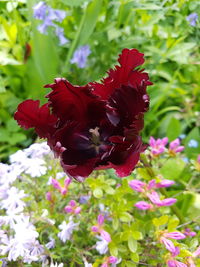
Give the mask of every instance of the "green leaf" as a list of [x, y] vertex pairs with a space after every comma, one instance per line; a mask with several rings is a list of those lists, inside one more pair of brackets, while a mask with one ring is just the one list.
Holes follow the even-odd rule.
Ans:
[[177, 138], [181, 133], [181, 125], [179, 121], [180, 120], [175, 119], [177, 118], [172, 117], [169, 123], [167, 130], [167, 136], [169, 139], [169, 141], [171, 141]]
[[82, 45], [86, 43], [90, 36], [93, 32], [97, 21], [100, 10], [101, 10], [102, 0], [93, 0], [88, 6], [86, 10], [84, 15], [84, 19], [80, 33], [77, 44]]
[[132, 260], [137, 263], [139, 262], [139, 255], [136, 253], [130, 253], [131, 260]]
[[172, 179], [170, 180], [178, 179], [183, 170], [185, 166], [185, 162], [179, 158], [174, 158], [167, 160], [163, 166], [160, 170], [161, 174], [163, 175], [165, 179]]
[[141, 240], [142, 238], [143, 237], [141, 232], [137, 231], [133, 231], [131, 232], [134, 239], [137, 240]]
[[128, 246], [131, 252], [135, 253], [137, 250], [137, 242], [131, 235], [128, 240]]
[[123, 222], [128, 222], [132, 220], [132, 216], [127, 212], [122, 212], [119, 217], [121, 218], [119, 219]]
[[119, 221], [117, 217], [114, 217], [112, 221], [112, 225], [114, 230], [117, 230], [119, 226]]
[[171, 218], [170, 217], [168, 224], [168, 230], [169, 232], [174, 231], [179, 224], [179, 220], [175, 217]]
[[117, 257], [118, 255], [118, 248], [116, 244], [112, 241], [112, 242], [109, 243], [109, 247], [110, 253], [111, 255]]
[[99, 198], [101, 198], [103, 196], [103, 192], [102, 189], [98, 188], [94, 189], [93, 193], [94, 197]]
[[169, 218], [169, 216], [165, 215], [162, 216], [158, 218], [154, 218], [153, 220], [153, 224], [157, 227], [158, 227], [167, 223]]

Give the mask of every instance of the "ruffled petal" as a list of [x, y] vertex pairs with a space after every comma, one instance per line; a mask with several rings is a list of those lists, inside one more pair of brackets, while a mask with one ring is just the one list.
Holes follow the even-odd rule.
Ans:
[[55, 132], [55, 125], [57, 121], [57, 118], [53, 115], [51, 114], [47, 103], [40, 107], [39, 108], [40, 102], [39, 100], [33, 100], [29, 99], [19, 104], [18, 109], [14, 115], [14, 119], [17, 120], [18, 124], [25, 129], [34, 128], [38, 135], [42, 138], [43, 138], [47, 137]]
[[63, 78], [56, 78], [54, 84], [49, 84], [44, 87], [50, 87], [53, 91], [46, 96], [49, 100], [50, 105], [52, 108], [52, 112], [60, 119], [61, 125], [69, 120], [74, 121], [79, 121], [83, 122], [88, 123], [88, 121], [98, 120], [105, 112], [103, 108], [104, 103], [97, 98], [99, 97], [92, 95], [88, 86], [73, 86], [70, 82]]
[[115, 90], [119, 88], [123, 85], [130, 86], [130, 85], [135, 87], [135, 89], [140, 86], [145, 86], [152, 84], [149, 80], [148, 74], [141, 71], [133, 70], [137, 67], [144, 63], [144, 57], [143, 59], [144, 54], [140, 53], [138, 50], [134, 49], [123, 49], [122, 53], [119, 57], [118, 61], [120, 64], [120, 66], [115, 66], [115, 69], [111, 69], [108, 73], [108, 77], [104, 78], [101, 83], [92, 83], [88, 84], [92, 87], [93, 93], [101, 97], [101, 99], [106, 100], [110, 97]]

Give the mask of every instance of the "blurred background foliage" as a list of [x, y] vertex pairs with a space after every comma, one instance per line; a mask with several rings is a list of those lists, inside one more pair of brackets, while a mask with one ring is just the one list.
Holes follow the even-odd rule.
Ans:
[[[40, 99], [43, 104], [48, 90], [42, 87], [46, 84], [51, 83], [55, 77], [66, 77], [71, 83], [82, 85], [92, 81], [101, 79], [109, 68], [116, 64], [118, 55], [123, 48], [136, 48], [145, 54], [145, 68], [150, 75], [151, 81], [155, 84], [148, 89], [151, 99], [150, 111], [145, 115], [145, 128], [143, 132], [143, 138], [146, 143], [151, 135], [158, 137], [168, 136], [170, 141], [184, 134], [188, 136], [182, 140], [186, 148], [186, 155], [194, 158], [199, 151], [200, 137], [199, 129], [200, 123], [200, 55], [199, 50], [200, 24], [198, 18], [194, 26], [186, 19], [189, 15], [200, 10], [200, 2], [196, 0], [112, 0], [47, 0], [46, 4], [56, 9], [64, 10], [67, 14], [63, 21], [58, 23], [64, 30], [64, 36], [69, 40], [65, 45], [60, 45], [57, 37], [51, 27], [48, 28], [48, 34], [41, 34], [37, 28], [41, 22], [33, 17], [33, 7], [40, 1], [32, 0], [15, 0], [13, 1], [0, 1], [0, 128], [0, 159], [5, 161], [9, 154], [13, 153], [20, 147], [24, 147], [32, 143], [35, 137], [32, 131], [26, 132], [19, 128], [13, 119], [13, 115], [19, 103], [27, 98]], [[85, 68], [80, 68], [75, 64], [69, 63], [76, 49], [83, 45], [89, 45], [91, 51]], [[188, 143], [192, 139], [198, 141], [197, 147], [191, 149]]]

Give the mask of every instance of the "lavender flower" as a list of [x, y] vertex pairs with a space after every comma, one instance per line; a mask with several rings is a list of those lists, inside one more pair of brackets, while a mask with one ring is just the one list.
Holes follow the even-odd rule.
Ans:
[[59, 229], [62, 231], [58, 233], [58, 236], [63, 243], [67, 242], [66, 241], [66, 240], [70, 240], [73, 230], [78, 226], [78, 223], [74, 223], [72, 219], [72, 216], [71, 218], [70, 216], [69, 221], [67, 225], [66, 221], [63, 221], [61, 225], [59, 225]]
[[73, 64], [73, 63], [77, 64], [79, 68], [84, 68], [86, 66], [87, 58], [90, 55], [91, 51], [89, 45], [84, 45], [86, 46], [82, 46], [77, 49], [74, 53], [73, 57], [70, 62]]
[[191, 13], [191, 14], [186, 17], [188, 18], [186, 18], [188, 22], [189, 22], [191, 26], [195, 27], [197, 25], [198, 15], [198, 14], [194, 12], [195, 13]]
[[60, 43], [60, 45], [63, 45], [67, 43], [68, 41], [69, 40], [64, 37], [64, 30], [56, 24], [53, 22], [62, 22], [63, 20], [66, 16], [66, 12], [62, 10], [54, 9], [47, 5], [43, 2], [39, 2], [38, 4], [33, 7], [34, 15], [35, 18], [43, 21], [43, 23], [38, 26], [38, 31], [42, 33], [43, 34], [47, 34], [47, 31], [48, 27], [54, 27], [55, 29], [55, 33], [59, 39]]
[[88, 195], [82, 195], [81, 197], [80, 195], [79, 202], [81, 204], [86, 204], [90, 198], [90, 196]]
[[48, 7], [45, 2], [42, 1], [40, 2], [33, 7], [34, 14], [34, 18], [41, 20], [44, 20], [46, 16], [46, 12]]
[[45, 244], [46, 248], [51, 249], [55, 247], [55, 238], [54, 240], [51, 236], [49, 239], [50, 240], [46, 245]]
[[55, 32], [57, 36], [59, 39], [60, 45], [63, 45], [69, 42], [69, 41], [66, 37], [65, 39], [64, 33], [64, 29], [62, 27], [56, 26], [55, 28]]
[[102, 255], [107, 253], [106, 252], [108, 251], [108, 246], [109, 242], [107, 242], [104, 238], [100, 236], [95, 236], [100, 240], [96, 242], [96, 247], [95, 245], [96, 250]]

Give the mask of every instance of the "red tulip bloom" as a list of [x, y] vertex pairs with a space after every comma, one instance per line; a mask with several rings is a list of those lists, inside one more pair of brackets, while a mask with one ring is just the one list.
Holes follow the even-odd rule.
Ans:
[[59, 78], [55, 79], [55, 83], [44, 86], [49, 87], [53, 90], [47, 95], [48, 103], [39, 108], [39, 101], [27, 100], [20, 104], [17, 111], [14, 116], [20, 126], [26, 129], [31, 128], [35, 128], [36, 133], [42, 138], [47, 138], [48, 144], [54, 152], [56, 156], [60, 157], [62, 167], [68, 175], [80, 180], [86, 177], [95, 169], [114, 168], [118, 176], [122, 177], [130, 175], [138, 161], [140, 154], [145, 148], [139, 134], [143, 127], [143, 114], [148, 110], [149, 102], [149, 98], [146, 92], [146, 87], [152, 84], [149, 80], [148, 74], [136, 68], [144, 63], [143, 54], [134, 49], [124, 49], [119, 57], [120, 66], [116, 66], [108, 72], [108, 77], [104, 78], [101, 83], [90, 83], [84, 86], [76, 86], [72, 84], [64, 78]]

